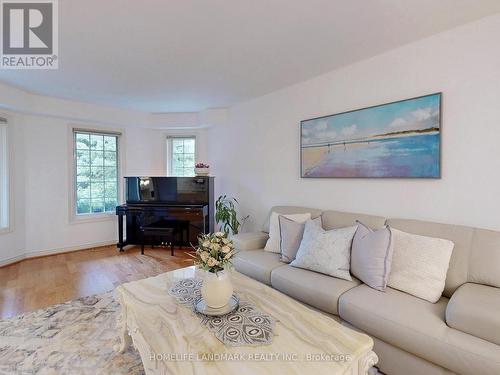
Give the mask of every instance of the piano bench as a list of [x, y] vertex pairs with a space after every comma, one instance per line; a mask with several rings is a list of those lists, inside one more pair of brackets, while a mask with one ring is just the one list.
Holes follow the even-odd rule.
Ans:
[[170, 244], [171, 255], [174, 256], [174, 248], [175, 242], [176, 232], [175, 228], [170, 227], [152, 226], [154, 225], [147, 226], [149, 225], [140, 227], [142, 237], [141, 240], [141, 254], [144, 254], [145, 236], [158, 236], [164, 238], [166, 238], [166, 242]]

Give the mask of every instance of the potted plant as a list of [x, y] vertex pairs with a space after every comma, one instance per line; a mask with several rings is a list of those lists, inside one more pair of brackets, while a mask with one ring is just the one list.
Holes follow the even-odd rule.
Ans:
[[238, 215], [236, 210], [236, 206], [239, 202], [234, 198], [229, 198], [225, 195], [220, 195], [216, 201], [216, 209], [215, 218], [216, 222], [220, 225], [221, 230], [227, 235], [231, 234], [234, 235], [238, 234], [240, 229], [247, 219], [248, 219], [249, 215], [238, 219]]
[[209, 165], [201, 162], [195, 165], [195, 172], [196, 176], [208, 176], [209, 172]]
[[235, 254], [235, 250], [232, 242], [228, 239], [226, 234], [222, 232], [215, 232], [217, 233], [203, 234], [198, 237], [198, 245], [194, 247], [195, 251], [195, 255], [191, 255], [194, 259], [194, 264], [203, 270], [203, 282], [201, 290], [201, 294], [207, 306], [214, 308], [221, 308], [227, 304], [233, 293], [233, 288], [226, 268]]

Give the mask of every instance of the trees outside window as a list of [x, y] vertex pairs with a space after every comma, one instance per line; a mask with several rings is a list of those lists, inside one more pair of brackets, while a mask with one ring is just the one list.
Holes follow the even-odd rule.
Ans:
[[118, 202], [118, 135], [108, 134], [74, 131], [75, 182], [75, 203], [76, 215], [83, 215], [114, 212]]

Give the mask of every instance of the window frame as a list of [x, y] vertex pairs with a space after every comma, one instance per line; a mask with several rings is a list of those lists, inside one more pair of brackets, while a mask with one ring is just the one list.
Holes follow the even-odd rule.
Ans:
[[5, 148], [1, 147], [5, 153], [5, 157], [3, 165], [0, 165], [0, 183], [5, 184], [5, 199], [7, 208], [6, 211], [6, 219], [7, 221], [6, 226], [0, 226], [0, 234], [4, 234], [12, 232], [14, 229], [13, 204], [13, 198], [12, 194], [13, 190], [12, 185], [13, 181], [12, 174], [12, 170], [11, 166], [13, 161], [10, 128], [11, 121], [8, 115], [0, 113], [1, 122], [0, 123], [0, 142], [5, 142]]
[[[177, 139], [193, 139], [195, 143], [194, 158], [194, 165], [196, 165], [198, 158], [198, 138], [196, 134], [177, 134], [173, 135], [167, 135], [166, 140], [166, 175], [169, 177], [180, 177], [178, 176], [174, 176], [173, 173], [172, 163], [173, 159], [173, 151], [172, 140]], [[193, 172], [194, 174], [194, 169]]]
[[70, 198], [69, 211], [69, 223], [74, 224], [115, 220], [115, 212], [105, 212], [82, 214], [77, 214], [76, 209], [77, 198], [76, 183], [76, 151], [75, 134], [79, 132], [82, 133], [116, 136], [117, 140], [116, 148], [117, 156], [116, 160], [117, 164], [117, 205], [123, 204], [123, 183], [124, 157], [124, 149], [123, 134], [121, 129], [102, 128], [78, 126], [71, 126], [68, 133], [69, 141], [69, 171], [70, 187], [71, 191], [69, 193]]

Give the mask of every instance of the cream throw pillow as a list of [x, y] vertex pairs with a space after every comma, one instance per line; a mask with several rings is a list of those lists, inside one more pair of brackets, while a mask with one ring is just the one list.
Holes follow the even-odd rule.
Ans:
[[273, 211], [271, 214], [270, 221], [269, 238], [266, 243], [264, 250], [275, 253], [280, 253], [280, 238], [279, 216], [284, 216], [284, 217], [299, 223], [303, 223], [312, 218], [310, 213], [298, 214], [291, 214], [281, 215]]
[[308, 220], [305, 225], [303, 237], [295, 259], [289, 264], [292, 266], [318, 272], [339, 278], [351, 281], [350, 270], [350, 253], [352, 241], [357, 228], [357, 226], [343, 228], [326, 231], [316, 222], [312, 220]]
[[417, 235], [408, 233], [392, 228], [391, 229], [394, 248], [391, 269], [388, 286], [395, 289], [400, 290], [433, 303], [437, 302], [440, 298], [444, 289], [447, 271], [454, 246], [454, 243], [448, 240]]

